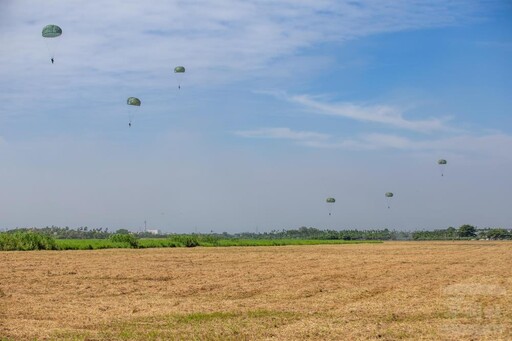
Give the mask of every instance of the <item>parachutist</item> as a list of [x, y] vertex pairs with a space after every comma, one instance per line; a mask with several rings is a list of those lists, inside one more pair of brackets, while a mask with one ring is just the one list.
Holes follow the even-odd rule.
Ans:
[[329, 214], [329, 216], [331, 216], [332, 206], [335, 202], [336, 201], [335, 198], [329, 197], [331, 198], [326, 198], [326, 200], [325, 200], [329, 208], [328, 212]]
[[438, 164], [440, 168], [441, 172], [441, 176], [444, 176], [444, 167], [446, 166], [447, 162], [447, 160], [443, 159], [441, 159], [437, 161]]
[[[127, 105], [131, 106], [131, 108], [138, 107], [142, 106], [141, 105], [141, 100], [135, 97], [129, 97], [127, 100]], [[131, 127], [131, 120], [134, 119], [134, 115], [132, 114], [136, 111], [131, 111], [131, 109], [130, 108], [130, 113], [128, 116], [129, 123], [129, 127]]]
[[[176, 66], [174, 69], [174, 73], [178, 74], [182, 74], [185, 73], [185, 67], [183, 66]], [[178, 87], [179, 91], [181, 89], [181, 85], [179, 84], [178, 83]], [[181, 75], [180, 78], [182, 77]]]
[[46, 25], [42, 30], [42, 36], [45, 40], [45, 42], [47, 45], [48, 51], [51, 58], [51, 63], [54, 64], [54, 58], [55, 54], [56, 42], [50, 42], [53, 40], [58, 37], [62, 35], [62, 30], [59, 26], [55, 25]]

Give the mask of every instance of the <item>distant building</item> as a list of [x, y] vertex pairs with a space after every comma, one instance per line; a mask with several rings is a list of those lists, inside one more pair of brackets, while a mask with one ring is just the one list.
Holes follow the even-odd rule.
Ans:
[[159, 235], [162, 234], [160, 230], [156, 229], [147, 229], [145, 232], [155, 235]]

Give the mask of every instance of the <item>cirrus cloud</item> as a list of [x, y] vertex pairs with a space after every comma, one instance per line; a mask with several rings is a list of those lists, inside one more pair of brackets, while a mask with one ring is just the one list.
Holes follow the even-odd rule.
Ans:
[[297, 95], [288, 97], [289, 101], [302, 105], [306, 109], [318, 114], [336, 116], [350, 119], [358, 121], [378, 123], [398, 128], [419, 132], [446, 131], [454, 130], [446, 125], [448, 118], [433, 118], [426, 120], [410, 120], [405, 118], [403, 110], [399, 108], [387, 105], [360, 105], [352, 103], [325, 103], [318, 101], [307, 95]]

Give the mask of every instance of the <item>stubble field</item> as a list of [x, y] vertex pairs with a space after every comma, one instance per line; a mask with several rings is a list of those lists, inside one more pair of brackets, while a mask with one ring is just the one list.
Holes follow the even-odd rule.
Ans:
[[400, 339], [423, 340], [512, 340], [512, 242], [462, 241], [457, 242], [389, 242], [377, 244], [254, 247], [144, 249], [140, 250], [124, 249], [83, 251], [0, 252], [0, 340], [226, 340], [395, 340]]

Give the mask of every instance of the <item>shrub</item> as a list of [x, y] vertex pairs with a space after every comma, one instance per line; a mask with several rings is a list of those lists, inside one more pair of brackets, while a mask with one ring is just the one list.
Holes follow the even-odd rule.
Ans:
[[57, 245], [54, 239], [50, 236], [31, 231], [19, 231], [14, 233], [0, 233], [0, 250], [9, 251], [20, 250], [18, 251], [37, 250], [54, 250], [58, 249]]
[[173, 235], [168, 237], [168, 240], [187, 247], [195, 247], [200, 245], [199, 241], [197, 237], [192, 235]]
[[138, 248], [139, 244], [137, 239], [134, 235], [130, 234], [114, 234], [108, 238], [112, 242], [121, 243], [125, 243], [129, 244], [131, 248]]
[[193, 237], [187, 237], [185, 240], [185, 246], [188, 247], [194, 247], [199, 246], [199, 242], [198, 242], [197, 238]]
[[198, 241], [200, 241], [201, 246], [202, 245], [219, 246], [220, 239], [218, 236], [210, 235], [200, 235]]

